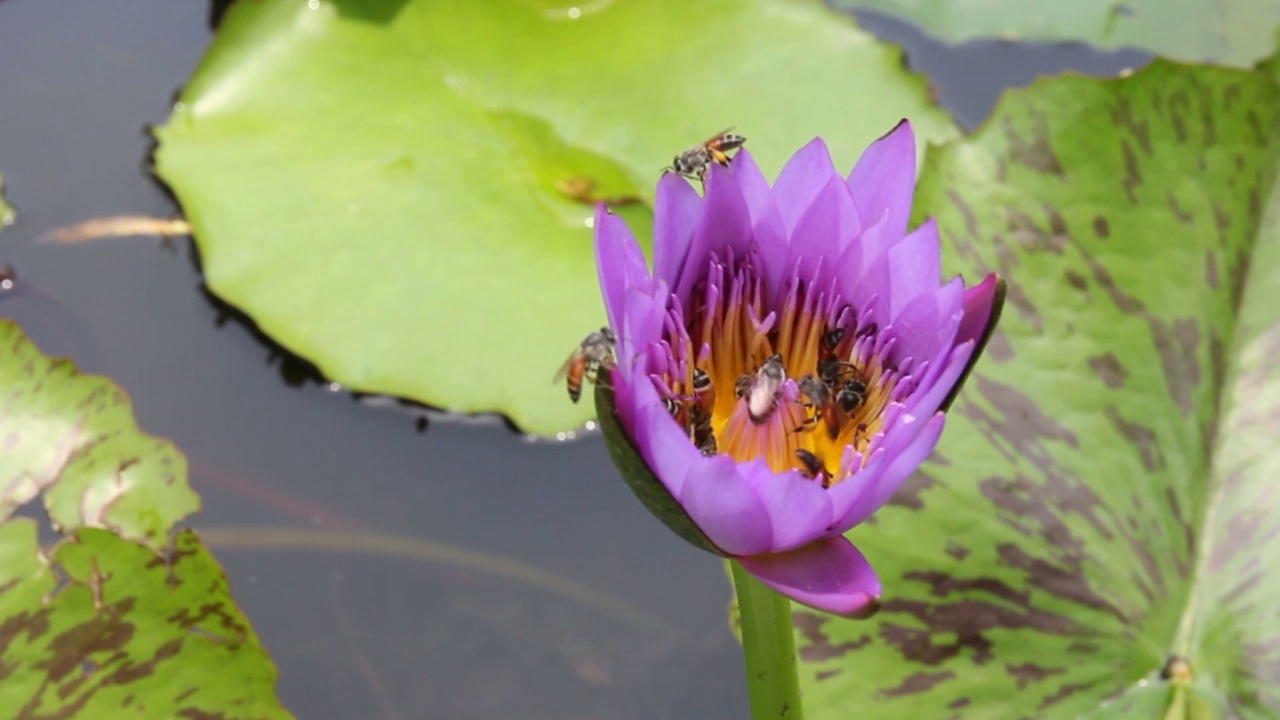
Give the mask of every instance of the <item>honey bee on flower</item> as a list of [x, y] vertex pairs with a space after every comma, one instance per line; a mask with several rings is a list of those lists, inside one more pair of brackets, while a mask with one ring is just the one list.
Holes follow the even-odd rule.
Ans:
[[705, 174], [712, 163], [727, 166], [731, 158], [728, 153], [740, 148], [746, 141], [745, 137], [732, 133], [728, 128], [700, 144], [685, 150], [675, 157], [671, 165], [664, 169], [663, 174], [672, 173], [704, 183]]

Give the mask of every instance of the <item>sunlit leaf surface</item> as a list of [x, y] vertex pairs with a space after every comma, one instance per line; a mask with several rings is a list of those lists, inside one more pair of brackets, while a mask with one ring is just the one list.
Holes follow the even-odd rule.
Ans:
[[[174, 524], [198, 508], [198, 499], [187, 484], [185, 459], [172, 444], [138, 431], [125, 393], [106, 379], [78, 374], [69, 361], [45, 358], [12, 321], [0, 321], [0, 545], [0, 716], [26, 718], [87, 717], [288, 718], [275, 697], [276, 670], [232, 599], [224, 573], [191, 530], [173, 533]], [[63, 539], [44, 553], [39, 546], [37, 521], [13, 514], [39, 498]]]
[[910, 115], [924, 141], [952, 137], [952, 123], [927, 102], [924, 81], [905, 72], [899, 53], [855, 28], [850, 18], [809, 0], [736, 0], [564, 3], [545, 0], [265, 1], [235, 3], [168, 123], [158, 131], [157, 172], [175, 191], [193, 228], [210, 290], [251, 316], [271, 338], [315, 363], [327, 376], [354, 389], [396, 395], [463, 412], [503, 412], [526, 430], [542, 433], [570, 430], [593, 415], [591, 403], [571, 404], [551, 378], [575, 344], [604, 321], [588, 226], [596, 200], [612, 200], [646, 245], [651, 234], [649, 202], [660, 171], [677, 152], [735, 125], [769, 176], [808, 139], [823, 134], [846, 171], [864, 145]]
[[1158, 63], [1123, 81], [1097, 81], [1074, 76], [1046, 79], [1004, 98], [993, 117], [973, 138], [929, 153], [918, 193], [917, 217], [938, 216], [950, 270], [974, 277], [994, 269], [1009, 279], [1009, 296], [1001, 326], [952, 413], [940, 450], [872, 524], [852, 533], [884, 578], [885, 609], [869, 622], [844, 622], [802, 610], [795, 615], [810, 717], [919, 718], [1280, 718], [1280, 498], [1276, 484], [1280, 463], [1280, 237], [1276, 229], [1279, 91], [1266, 74]]
[[1072, 0], [1066, 3], [1061, 0], [834, 0], [837, 6], [876, 10], [911, 21], [943, 40], [957, 42], [978, 39], [1001, 39], [1035, 41], [1077, 41], [1108, 49], [1136, 48], [1161, 56], [1191, 62], [1203, 62], [1249, 68], [1276, 49], [1280, 17], [1280, 0]]

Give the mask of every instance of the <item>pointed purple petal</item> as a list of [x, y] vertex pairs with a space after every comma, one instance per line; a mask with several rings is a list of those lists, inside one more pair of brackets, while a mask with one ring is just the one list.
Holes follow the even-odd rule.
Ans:
[[[879, 222], [864, 228], [857, 235], [843, 250], [838, 261], [837, 280], [841, 296], [850, 300], [856, 308], [862, 309], [873, 295], [888, 300], [889, 288], [887, 250], [890, 244], [899, 238], [892, 239], [885, 235], [886, 223], [883, 218]], [[882, 320], [887, 324], [887, 317]]]
[[[901, 437], [911, 437], [908, 443], [894, 442], [897, 438], [890, 439], [884, 454], [885, 467], [872, 482], [863, 485], [834, 525], [841, 533], [863, 522], [886, 504], [906, 479], [919, 468], [935, 448], [945, 424], [945, 414], [937, 413], [925, 423], [910, 416], [904, 418], [903, 425], [891, 431], [895, 435], [905, 430]], [[922, 425], [917, 432], [913, 432], [910, 424]], [[839, 513], [841, 503], [834, 497]]]
[[769, 512], [773, 529], [772, 552], [782, 552], [796, 548], [820, 536], [834, 520], [833, 508], [827, 490], [811, 479], [805, 478], [796, 472], [774, 473], [762, 459], [741, 467]]
[[636, 421], [631, 429], [632, 440], [650, 469], [675, 497], [679, 498], [686, 476], [704, 458], [690, 440], [688, 434], [664, 407], [652, 382], [648, 377], [635, 377], [633, 389]]
[[753, 244], [760, 258], [757, 268], [765, 281], [765, 298], [777, 298], [788, 274], [788, 242], [782, 219], [777, 207], [772, 190], [750, 154], [744, 149], [736, 154], [731, 163], [732, 176], [738, 184], [751, 216]]
[[978, 341], [984, 337], [998, 297], [1001, 293], [1001, 283], [998, 275], [991, 273], [979, 284], [966, 290], [964, 298], [964, 317], [956, 338], [957, 344], [970, 340]]
[[871, 145], [864, 151], [849, 176], [848, 185], [852, 191], [859, 215], [865, 224], [876, 222], [886, 212], [888, 219], [887, 232], [892, 237], [900, 237], [905, 234], [911, 211], [916, 172], [916, 148], [913, 130], [905, 118], [894, 129]]
[[941, 284], [941, 248], [935, 219], [931, 218], [888, 250], [890, 295], [890, 312], [894, 318], [917, 296], [935, 289]]
[[622, 328], [626, 291], [634, 282], [637, 277], [649, 278], [643, 254], [630, 230], [620, 217], [610, 214], [602, 202], [597, 206], [594, 224], [596, 256], [599, 280], [610, 326], [616, 329]]
[[703, 207], [703, 200], [683, 177], [670, 173], [659, 180], [654, 207], [654, 277], [665, 279], [672, 288], [677, 286], [678, 277], [690, 247]]
[[819, 610], [850, 618], [866, 618], [878, 611], [882, 591], [880, 581], [866, 559], [856, 547], [843, 537], [832, 537], [813, 542], [790, 552], [737, 558], [744, 567], [764, 584], [797, 602]]
[[906, 403], [909, 414], [922, 416], [929, 415], [941, 409], [945, 411], [944, 400], [953, 395], [962, 375], [969, 366], [974, 348], [973, 342], [969, 341], [953, 348], [945, 358], [940, 358], [936, 365], [942, 370], [917, 389]]
[[820, 192], [833, 177], [839, 177], [832, 162], [829, 151], [822, 138], [815, 138], [792, 157], [783, 168], [774, 186], [774, 196], [786, 230], [791, 236], [798, 222]]
[[683, 301], [689, 297], [692, 287], [700, 279], [712, 254], [724, 259], [730, 247], [739, 258], [745, 256], [750, 247], [752, 236], [750, 214], [737, 184], [728, 176], [730, 171], [714, 163], [708, 172], [704, 206], [678, 286], [678, 296]]
[[957, 277], [948, 284], [917, 296], [899, 313], [886, 330], [898, 339], [889, 360], [896, 365], [908, 358], [913, 358], [917, 364], [944, 358], [949, 352], [958, 328], [963, 305], [964, 286], [961, 278]]
[[773, 534], [768, 511], [754, 489], [747, 482], [732, 459], [724, 455], [716, 455], [699, 462], [685, 478], [678, 500], [691, 519], [715, 546], [732, 555], [753, 555], [768, 551], [772, 544]]
[[795, 260], [799, 258], [799, 277], [808, 281], [812, 279], [814, 270], [820, 257], [830, 272], [834, 272], [832, 260], [840, 257], [842, 249], [858, 232], [856, 212], [846, 186], [838, 176], [833, 176], [830, 182], [819, 191], [813, 202], [798, 221], [791, 235], [789, 261], [787, 267], [796, 267]]

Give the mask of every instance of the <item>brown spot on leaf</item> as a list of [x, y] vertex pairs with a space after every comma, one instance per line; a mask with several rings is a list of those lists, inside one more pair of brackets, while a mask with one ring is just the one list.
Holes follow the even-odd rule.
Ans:
[[1217, 254], [1211, 249], [1206, 249], [1205, 254], [1205, 279], [1207, 286], [1211, 289], [1216, 290], [1220, 287], [1221, 278], [1217, 258]]
[[1080, 568], [1063, 568], [1037, 558], [1032, 558], [1021, 548], [1012, 544], [1002, 544], [997, 547], [998, 555], [1011, 567], [1026, 571], [1030, 584], [1060, 598], [1106, 612], [1124, 623], [1128, 623], [1131, 619], [1129, 615], [1094, 591]]
[[1165, 467], [1165, 459], [1158, 439], [1154, 431], [1145, 426], [1125, 420], [1114, 406], [1108, 406], [1105, 410], [1107, 416], [1118, 433], [1138, 451], [1145, 469], [1150, 472], [1155, 472]]
[[949, 540], [944, 551], [947, 554], [957, 560], [962, 560], [970, 554], [970, 551], [965, 547], [959, 544]]
[[937, 484], [936, 479], [922, 471], [915, 471], [902, 485], [889, 501], [888, 504], [915, 510], [923, 509], [924, 505], [921, 493]]
[[1054, 694], [1043, 699], [1038, 708], [1042, 710], [1052, 706], [1064, 700], [1068, 697], [1078, 692], [1089, 689], [1097, 685], [1099, 681], [1093, 681], [1095, 682], [1070, 684], [1064, 685]]
[[1050, 676], [1066, 672], [1066, 668], [1059, 667], [1051, 668], [1042, 667], [1034, 663], [1029, 662], [1019, 665], [1006, 664], [1005, 669], [1016, 682], [1018, 689], [1023, 689], [1032, 682], [1038, 682]]
[[1099, 215], [1094, 218], [1092, 225], [1095, 233], [1100, 239], [1106, 239], [1110, 237], [1110, 230], [1108, 220], [1103, 216]]
[[1070, 285], [1081, 291], [1087, 290], [1088, 285], [1087, 280], [1084, 276], [1073, 270], [1067, 270], [1064, 274], [1065, 278]]
[[966, 706], [971, 703], [971, 699], [967, 697], [960, 697], [947, 704], [948, 709], [958, 709]]
[[1125, 176], [1121, 182], [1127, 196], [1131, 202], [1136, 204], [1138, 200], [1134, 189], [1143, 182], [1143, 178], [1136, 154], [1128, 140], [1121, 140], [1121, 149], [1124, 156]]
[[941, 683], [956, 676], [954, 672], [950, 670], [934, 673], [917, 672], [904, 679], [897, 687], [886, 690], [881, 690], [878, 694], [886, 698], [894, 698], [929, 691]]
[[1008, 116], [1004, 116], [1004, 129], [1008, 147], [1008, 156], [1011, 160], [1036, 172], [1062, 176], [1064, 171], [1060, 161], [1054, 152], [1049, 139], [1050, 135], [1047, 117], [1042, 113], [1036, 113], [1032, 118], [1031, 127], [1025, 136], [1020, 133]]
[[793, 625], [810, 644], [798, 649], [798, 656], [803, 660], [809, 662], [820, 662], [837, 658], [865, 646], [870, 643], [872, 638], [866, 634], [856, 640], [844, 642], [837, 645], [831, 643], [830, 639], [823, 631], [823, 626], [831, 617], [806, 611], [795, 611], [792, 615]]
[[1167, 202], [1172, 212], [1175, 219], [1181, 224], [1190, 225], [1194, 225], [1194, 214], [1180, 206], [1176, 197], [1170, 190], [1166, 194]]
[[1090, 367], [1107, 388], [1116, 389], [1123, 387], [1127, 378], [1128, 373], [1117, 356], [1109, 352], [1103, 355], [1089, 358], [1088, 363]]

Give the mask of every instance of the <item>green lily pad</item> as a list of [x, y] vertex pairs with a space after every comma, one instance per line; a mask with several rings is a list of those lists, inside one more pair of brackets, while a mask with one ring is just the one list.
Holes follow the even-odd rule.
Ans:
[[[199, 500], [187, 485], [185, 460], [172, 444], [139, 432], [124, 392], [103, 378], [77, 374], [70, 362], [43, 357], [12, 321], [0, 320], [0, 483], [0, 704], [8, 716], [27, 718], [76, 717], [135, 717], [255, 719], [290, 717], [275, 697], [276, 670], [231, 596], [225, 574], [190, 529], [174, 533], [174, 524], [197, 508]], [[13, 512], [41, 495], [51, 521], [64, 536], [51, 550], [41, 553], [37, 521]]]
[[1280, 0], [1073, 0], [1066, 2], [1059, 0], [835, 0], [836, 5], [857, 9], [875, 10], [911, 21], [938, 38], [952, 42], [989, 38], [1040, 41], [1078, 41], [1109, 49], [1136, 48], [1160, 56], [1191, 62], [1206, 62], [1248, 68], [1275, 51], [1280, 30]]
[[851, 534], [883, 577], [885, 604], [875, 619], [855, 623], [797, 610], [797, 638], [809, 717], [916, 718], [1280, 718], [1280, 511], [1275, 482], [1280, 466], [1276, 429], [1280, 411], [1280, 195], [1276, 182], [1280, 159], [1280, 88], [1264, 73], [1184, 66], [1161, 61], [1125, 80], [1098, 81], [1071, 75], [1044, 80], [1004, 98], [992, 119], [972, 138], [929, 152], [918, 191], [917, 218], [938, 217], [950, 272], [1000, 272], [1010, 284], [1001, 325], [954, 408], [938, 451], [870, 525]]
[[234, 4], [168, 123], [157, 131], [156, 171], [175, 191], [194, 229], [207, 283], [215, 294], [244, 311], [273, 339], [316, 364], [325, 375], [353, 389], [405, 397], [454, 411], [504, 413], [525, 430], [547, 434], [576, 427], [592, 416], [591, 403], [571, 404], [552, 377], [574, 346], [604, 321], [589, 228], [596, 200], [612, 200], [638, 236], [649, 242], [653, 187], [674, 154], [731, 125], [750, 138], [748, 145], [767, 173], [776, 173], [791, 154], [816, 134], [826, 137], [840, 166], [850, 168], [862, 148], [904, 116], [912, 117], [922, 141], [954, 137], [954, 124], [926, 100], [925, 81], [904, 71], [900, 52], [859, 31], [849, 18], [810, 0], [736, 0], [570, 3], [553, 0], [260, 1]]
[[56, 529], [67, 533], [81, 527], [102, 527], [161, 552], [168, 544], [170, 531], [176, 523], [199, 509], [200, 500], [186, 481], [186, 459], [171, 442], [141, 433], [134, 424], [131, 405], [125, 392], [105, 378], [79, 374], [70, 360], [46, 358], [12, 321], [0, 320], [0, 421], [4, 452], [0, 454], [0, 522], [9, 518], [21, 506], [42, 495], [44, 507]]

